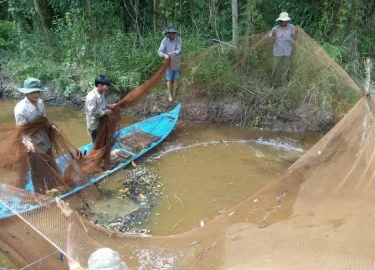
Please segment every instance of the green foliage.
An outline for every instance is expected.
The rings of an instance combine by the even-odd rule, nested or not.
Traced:
[[[0,51],[10,49],[12,45],[12,42],[11,37],[14,30],[14,25],[9,21],[0,20]]]
[[[216,94],[225,93],[233,89],[236,74],[232,64],[230,52],[231,48],[224,45],[223,47],[216,45],[200,53],[194,53],[187,55],[185,59],[189,60],[183,63],[183,72],[186,73],[183,78],[187,82],[183,85],[187,87],[192,87],[196,86],[201,87],[209,94],[212,93]]]
[[[96,74],[106,74],[113,81],[114,89],[122,94],[127,93],[149,78],[163,62],[155,53],[162,38],[164,28],[172,22],[178,29],[183,41],[183,60],[181,84],[182,94],[187,96],[194,89],[203,89],[204,93],[211,97],[227,95],[235,95],[243,98],[247,105],[248,124],[255,126],[286,114],[301,101],[317,104],[324,110],[335,110],[342,107],[335,103],[337,99],[347,102],[353,99],[349,91],[341,92],[335,89],[332,78],[323,76],[318,72],[319,77],[314,84],[304,74],[304,70],[300,69],[300,79],[293,81],[287,89],[274,93],[269,92],[268,78],[271,71],[272,61],[270,44],[263,44],[264,50],[254,54],[242,64],[242,57],[250,52],[235,49],[230,43],[225,43],[232,38],[231,1],[221,0],[202,1],[204,0],[116,1],[101,0],[93,1],[70,0],[62,1],[54,0],[38,1],[41,10],[38,14],[34,1],[26,0],[8,0],[7,4],[9,21],[0,21],[0,49],[7,51],[3,64],[3,71],[21,81],[28,76],[35,76],[56,85],[66,97],[91,90]],[[374,2],[370,0],[353,1],[349,0],[308,0],[303,2],[296,0],[248,0],[238,2],[240,35],[269,31],[281,11],[288,11],[295,25],[299,25],[319,42],[335,61],[357,76],[363,70],[358,67],[362,61],[359,57],[374,56],[373,47],[375,36]],[[51,42],[46,42],[45,34],[42,30],[40,16],[44,17]],[[246,42],[237,48],[247,48]]]
[[[8,0],[8,4],[9,2],[8,11],[12,18],[26,30],[30,30],[32,28],[33,24],[33,19],[35,15],[35,11],[32,4],[32,1],[26,0]]]

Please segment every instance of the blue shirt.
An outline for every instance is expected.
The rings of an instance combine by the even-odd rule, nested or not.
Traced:
[[[292,24],[287,24],[287,26],[286,27],[282,27],[278,25],[272,28],[272,30],[276,30],[276,33],[274,37],[272,37],[272,31],[270,32],[269,37],[274,39],[273,40],[273,55],[276,56],[291,56],[293,49],[293,39],[294,41],[296,35],[295,30],[295,26]]]
[[[180,56],[181,52],[182,40],[178,35],[174,40],[170,40],[167,36],[162,40],[158,50],[158,55],[163,58],[164,54],[167,54],[171,56],[171,68],[172,70],[176,70],[180,69],[181,61]]]

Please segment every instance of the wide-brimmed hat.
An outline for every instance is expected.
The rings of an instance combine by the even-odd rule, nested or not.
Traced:
[[[291,20],[289,17],[288,13],[287,12],[284,12],[280,13],[278,19],[277,17],[276,21],[287,21]]]
[[[88,260],[88,270],[99,270],[103,269],[110,270],[126,270],[128,269],[127,265],[123,262],[121,260],[118,252],[115,251],[110,248],[100,248],[91,254]]]
[[[47,91],[47,88],[43,87],[39,79],[33,78],[29,78],[24,81],[24,83],[23,88],[19,88],[18,91],[24,94],[27,94],[38,91]]]
[[[172,26],[171,26],[167,28],[165,32],[165,34],[170,33],[177,33],[178,31]]]

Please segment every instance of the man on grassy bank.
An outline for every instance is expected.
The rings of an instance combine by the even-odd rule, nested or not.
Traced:
[[[182,40],[178,35],[177,37],[177,31],[173,27],[169,27],[165,33],[166,37],[162,40],[158,50],[158,55],[167,59],[171,58],[171,65],[166,71],[166,77],[168,91],[169,95],[168,100],[171,102],[175,98],[176,94],[177,85],[177,81],[180,77],[180,69],[181,61],[180,56],[181,52]]]
[[[293,40],[295,40],[297,35],[297,28],[292,24],[287,22],[291,20],[287,12],[282,12],[276,20],[280,24],[274,27],[273,28],[269,35],[273,43],[273,65],[271,77],[271,85],[273,89],[279,86],[287,86],[288,75],[292,59],[293,47]]]

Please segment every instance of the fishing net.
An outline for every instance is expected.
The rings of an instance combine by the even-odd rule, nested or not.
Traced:
[[[360,97],[360,90],[356,83],[348,75],[324,50],[301,29],[297,27],[298,31],[296,40],[291,40],[294,47],[289,71],[284,82],[278,82],[275,88],[272,88],[273,56],[272,41],[267,33],[258,34],[237,40],[237,46],[222,42],[209,48],[198,54],[189,55],[183,66],[190,75],[181,77],[188,87],[187,92],[194,92],[206,102],[215,105],[218,89],[222,89],[220,95],[227,95],[229,100],[223,109],[213,107],[212,110],[219,116],[233,115],[228,119],[235,123],[260,127],[264,124],[269,127],[278,122],[289,122],[298,123],[301,131],[312,131],[319,128],[331,128],[330,123],[340,119]],[[282,73],[286,66],[282,65],[279,72]],[[199,88],[205,89],[204,93],[199,93]],[[304,113],[307,107],[310,114]],[[208,100],[204,98],[208,94]],[[296,130],[293,126],[291,130]],[[231,98],[233,95],[236,99]]]
[[[152,134],[140,131],[132,133],[126,136],[124,136],[118,139],[119,143],[122,147],[123,148],[133,153],[138,153],[149,146],[152,143],[158,140],[160,138],[159,137]]]
[[[100,119],[99,131],[92,150],[88,159],[90,159],[90,165],[86,167],[86,171],[93,172],[96,168],[101,167],[102,162],[104,161],[102,168],[106,169],[110,169],[110,151],[112,146],[116,139],[113,135],[119,128],[119,124],[121,116],[121,109],[130,107],[136,104],[144,96],[149,93],[154,86],[159,82],[166,70],[170,65],[171,60],[169,59],[157,70],[151,78],[141,85],[130,92],[114,106],[110,115],[105,115]]]
[[[61,253],[66,256],[67,242],[70,238],[81,242],[80,236],[86,237],[74,224],[81,219],[75,218],[67,224],[64,219],[54,219],[53,212],[61,212],[53,203],[55,196],[74,194],[71,198],[73,205],[80,205],[74,208],[84,217],[90,206],[101,194],[97,187],[89,181],[109,169],[125,161],[137,153],[129,153],[116,149],[110,150],[117,138],[114,134],[119,130],[119,123],[121,116],[121,109],[135,104],[157,84],[170,64],[167,60],[160,69],[146,82],[132,91],[115,105],[112,114],[101,119],[100,128],[97,138],[93,147],[86,147],[84,152],[72,145],[64,134],[52,128],[52,123],[45,117],[29,123],[17,126],[11,125],[1,125],[0,130],[2,142],[0,146],[0,169],[2,173],[0,201],[1,208],[0,212],[3,217],[18,216],[27,224],[44,237],[58,249],[51,254]],[[37,148],[35,152],[28,152],[22,142],[25,135],[32,136],[38,132],[46,132],[52,145],[51,149],[45,153]],[[148,145],[155,141],[157,137],[152,140],[139,131],[137,140],[139,152],[144,148],[139,147]],[[33,252],[28,245],[22,247],[9,243],[18,253]],[[78,257],[87,259],[87,256],[81,256],[78,246],[70,245],[70,249],[74,250],[75,261],[79,261]],[[32,264],[40,259],[27,257],[23,259]],[[125,141],[121,142],[124,147],[129,144],[128,148],[134,147],[134,139],[132,143]],[[68,226],[72,232],[68,238],[65,233],[58,236],[60,232],[65,232]],[[46,224],[43,214],[53,219],[50,223]],[[48,227],[53,230],[55,234],[43,234]],[[92,253],[95,249],[87,249],[85,245],[82,251]],[[35,221],[33,216],[39,216]],[[87,243],[83,237],[82,242]],[[95,244],[96,248],[101,246]],[[86,264],[87,260],[81,263]]]
[[[95,143],[90,151],[83,153],[70,143],[66,136],[51,128],[52,124],[45,117],[26,124],[17,126],[11,125],[2,125],[0,128],[0,134],[2,141],[0,149],[0,168],[5,171],[18,174],[17,178],[12,177],[11,185],[23,188],[27,183],[27,178],[30,178],[29,173],[31,171],[31,177],[35,191],[44,195],[46,191],[57,187],[62,193],[76,186],[81,185],[90,177],[97,173],[110,168],[110,160],[111,148],[117,139],[114,135],[119,129],[120,113],[120,109],[134,105],[156,85],[162,77],[165,71],[170,64],[170,61],[166,61],[160,69],[146,82],[132,91],[116,104],[111,115],[105,116],[101,119],[99,132]],[[25,146],[21,143],[24,135],[30,136],[41,130],[47,133],[52,145],[51,149],[48,154],[41,151],[31,152],[27,152]],[[57,161],[54,160],[59,157]]]
[[[58,134],[57,131],[51,128],[52,125],[47,118],[42,118],[29,123],[17,126],[3,126],[1,135],[3,140],[0,149],[0,168],[17,174],[17,177],[12,179],[10,183],[17,187],[23,187],[28,183],[28,179],[32,178],[35,192],[43,194],[48,190],[57,187],[64,191],[85,181],[85,173],[82,166],[77,166],[82,155],[77,148],[73,146],[63,134]],[[24,135],[31,135],[40,130],[44,130],[47,132],[52,145],[51,149],[48,153],[38,152],[28,152],[23,144],[21,143]],[[57,161],[54,159],[60,157]],[[59,163],[61,171],[57,163]]]
[[[372,95],[363,95],[352,79],[312,40],[300,29],[299,36],[295,42],[295,50],[288,84],[275,92],[269,92],[269,76],[272,65],[272,49],[266,34],[252,36],[248,39],[239,41],[237,50],[221,45],[206,50],[197,58],[195,79],[205,82],[205,58],[216,58],[224,51],[234,57],[235,69],[244,71],[242,75],[238,76],[238,82],[244,89],[244,96],[250,100],[261,99],[268,95],[275,95],[274,101],[287,94],[319,108],[335,112],[340,120],[323,138],[283,173],[281,177],[252,195],[246,200],[207,223],[203,228],[177,235],[165,237],[143,237],[106,230],[78,216],[74,220],[74,244],[78,261],[84,266],[91,251],[104,245],[117,250],[130,267],[136,269],[373,269],[375,264],[374,248],[375,244],[373,206],[374,200],[375,154],[375,124],[374,111],[375,101]],[[66,269],[66,259],[63,263],[57,254],[67,251],[67,219],[53,203],[31,212],[16,211],[20,216],[0,220],[0,237],[4,248],[18,265],[25,266],[34,263],[36,269]],[[0,198],[13,198],[21,193],[28,193],[28,203],[43,204],[48,198],[43,195],[8,186]],[[75,197],[70,197],[72,208],[79,213],[87,206]],[[219,79],[224,79],[234,72],[228,71]],[[185,61],[188,66],[193,60]],[[287,111],[296,104],[290,104]],[[12,203],[7,206],[12,211]]]

